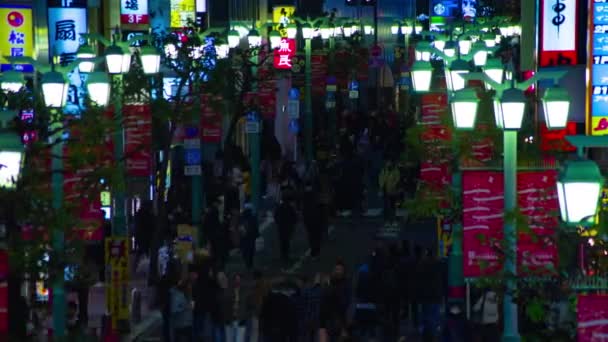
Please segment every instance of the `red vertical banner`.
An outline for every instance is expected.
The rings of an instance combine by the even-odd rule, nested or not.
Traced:
[[[202,141],[204,143],[217,143],[221,142],[222,134],[222,118],[221,111],[216,108],[222,104],[221,99],[217,98],[212,98],[207,94],[203,94],[201,97],[201,115],[200,126]]]
[[[75,171],[66,170],[64,173],[64,198],[67,203],[76,203],[73,214],[78,217],[80,222],[77,227],[74,227],[75,238],[87,241],[101,241],[103,238],[103,213],[101,209],[100,191],[93,188],[85,188],[86,185],[84,181],[91,169],[80,169]]]
[[[579,295],[577,302],[577,342],[585,342],[608,341],[608,295],[592,294],[594,295]]]
[[[502,172],[486,171],[464,171],[462,175],[463,237],[463,272],[465,277],[476,277],[490,275],[498,271],[502,266],[498,251],[498,243],[502,242],[504,204],[503,177]]]
[[[463,227],[464,271],[465,277],[474,277],[491,275],[502,267],[501,256],[503,247],[504,185],[502,172],[490,171],[464,171],[462,180],[463,190]],[[517,255],[518,275],[523,276],[553,273],[557,266],[558,258],[557,247],[553,238],[554,231],[558,224],[557,217],[558,206],[556,192],[556,171],[552,170],[518,172],[517,181],[518,206],[521,214],[527,217],[529,231],[520,230],[517,239]]]
[[[558,217],[559,206],[556,188],[557,170],[545,170],[543,171],[534,171],[518,172],[517,181],[518,204],[521,213],[527,217],[527,221],[530,233],[519,233],[517,242],[518,256],[518,273],[523,275],[530,274],[546,274],[555,272],[558,260],[558,253],[557,246],[553,238],[554,233],[559,224]]]
[[[432,189],[441,189],[451,183],[451,178],[449,154],[449,141],[451,138],[451,130],[441,123],[447,114],[447,96],[443,93],[430,93],[422,96],[421,120],[424,127],[424,131],[421,137],[428,158],[421,163],[420,179]]]
[[[128,104],[123,106],[123,121],[125,136],[125,145],[124,147],[126,159],[126,171],[128,176],[139,177],[148,177],[152,171],[152,115],[149,105],[137,104]]]
[[[326,54],[313,54],[311,57],[311,63],[312,61],[311,69],[312,73],[311,77],[312,83],[312,89],[313,95],[325,95],[325,90],[326,82],[328,71],[328,59]]]
[[[274,71],[266,65],[258,69],[258,76],[260,80],[258,87],[258,91],[257,95],[258,101],[258,105],[260,109],[260,113],[263,118],[274,119],[276,112],[276,93],[277,81],[274,75]]]

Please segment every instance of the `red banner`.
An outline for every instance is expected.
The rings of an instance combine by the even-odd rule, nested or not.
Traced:
[[[152,138],[152,115],[149,105],[132,104],[123,106],[123,114],[125,138],[126,171],[128,176],[139,177],[148,177],[152,171],[152,156],[151,152]]]
[[[433,189],[440,189],[451,183],[450,162],[446,155],[440,150],[449,148],[449,141],[451,138],[451,131],[445,126],[441,124],[443,119],[447,113],[447,96],[441,92],[422,95],[422,105],[421,109],[422,119],[422,123],[425,129],[421,136],[426,151],[429,158],[421,163],[420,175],[420,179],[426,183]]]
[[[608,295],[603,295],[595,294],[593,295],[579,295],[577,303],[577,342],[585,342],[608,341]]]
[[[577,135],[577,126],[576,122],[568,122],[566,128],[562,129],[555,129],[549,130],[546,125],[547,124],[541,123],[540,126],[540,147],[542,151],[550,151],[571,152],[576,151],[576,148],[566,141],[565,138],[568,135]]]
[[[79,170],[75,172],[64,172],[64,198],[67,203],[79,203],[77,210],[78,216],[81,222],[79,226],[75,228],[75,233],[81,240],[90,241],[99,241],[103,240],[103,213],[101,209],[100,191],[83,188],[83,179],[90,170]]]
[[[504,204],[504,185],[502,172],[492,171],[464,171],[463,176],[463,227],[464,271],[465,277],[474,277],[490,275],[501,268],[501,262],[499,256],[502,247]],[[527,233],[519,233],[517,251],[518,258],[518,274],[525,275],[544,273],[554,270],[558,261],[557,247],[554,242],[552,235],[558,223],[557,219],[556,170],[519,172],[517,179],[518,204],[522,214],[528,217],[528,224],[535,237]]]
[[[202,141],[204,143],[220,143],[222,136],[222,118],[221,111],[215,109],[216,106],[222,102],[217,98],[213,102],[209,95],[203,94],[201,97],[201,119],[200,126]]]
[[[326,82],[328,71],[328,58],[326,54],[312,54],[311,59],[312,64],[311,67],[312,74],[311,76],[313,97],[315,95],[324,95],[326,90],[325,91]]]

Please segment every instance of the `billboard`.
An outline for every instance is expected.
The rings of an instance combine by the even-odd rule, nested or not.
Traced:
[[[560,65],[576,65],[578,61],[576,48],[577,40],[577,0],[542,0],[542,4],[540,8],[540,37],[539,66],[544,67]]]
[[[11,69],[11,64],[4,58],[5,56],[16,57],[33,57],[33,48],[34,42],[33,29],[32,8],[28,6],[9,5],[11,6],[0,5],[0,71],[4,72]],[[29,64],[19,64],[14,67],[15,70],[25,72],[33,72],[33,66]]]
[[[588,63],[588,75],[587,98],[587,109],[586,132],[589,135],[608,135],[608,2],[605,0],[590,0],[591,2],[589,35],[590,47],[590,51]]]
[[[296,6],[275,6],[273,9],[273,23],[276,24],[274,28],[280,33],[281,37],[286,37],[287,35],[286,29],[287,25],[291,23],[291,19],[296,11]]]
[[[149,24],[148,0],[120,0],[120,8],[121,14],[120,18],[121,20],[121,24]]]
[[[170,28],[181,28],[189,26],[189,22],[193,25],[195,21],[196,5],[195,0],[170,0]]]

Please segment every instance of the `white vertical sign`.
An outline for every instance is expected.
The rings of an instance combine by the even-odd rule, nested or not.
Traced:
[[[543,51],[567,51],[576,50],[576,0],[543,0],[542,16],[541,20],[542,24],[542,47]]]

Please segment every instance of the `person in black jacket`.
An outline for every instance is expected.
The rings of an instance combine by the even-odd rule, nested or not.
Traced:
[[[211,206],[205,215],[203,225],[207,233],[208,241],[211,247],[211,253],[215,262],[219,269],[222,269],[228,254],[229,237],[224,217],[224,196],[219,196],[213,200]]]
[[[242,255],[247,269],[251,271],[254,265],[254,259],[256,240],[259,236],[258,220],[251,203],[245,203],[243,212],[242,212],[240,220],[241,233],[240,246]]]
[[[194,302],[193,319],[193,337],[195,341],[202,341],[205,337],[213,335],[211,331],[204,331],[207,326],[206,322],[211,319],[212,314],[216,308],[215,309],[217,287],[212,263],[210,259],[205,259],[201,261],[196,270],[197,276],[195,281],[194,281],[192,293]]]
[[[277,284],[270,292],[263,301],[260,318],[260,331],[264,341],[269,342],[296,342],[298,335],[298,317],[296,304],[299,293],[299,289],[292,281],[284,280]]]
[[[309,245],[311,252],[311,258],[316,259],[319,257],[321,245],[322,234],[324,227],[325,220],[323,216],[324,210],[319,201],[318,193],[315,192],[313,186],[307,185],[304,192],[303,199],[303,220],[308,236]]]
[[[281,201],[281,202],[275,210],[274,217],[278,230],[278,234],[280,247],[280,256],[285,268],[289,265],[290,243],[291,238],[295,229],[295,226],[297,222],[297,214],[295,209],[289,198]]]

